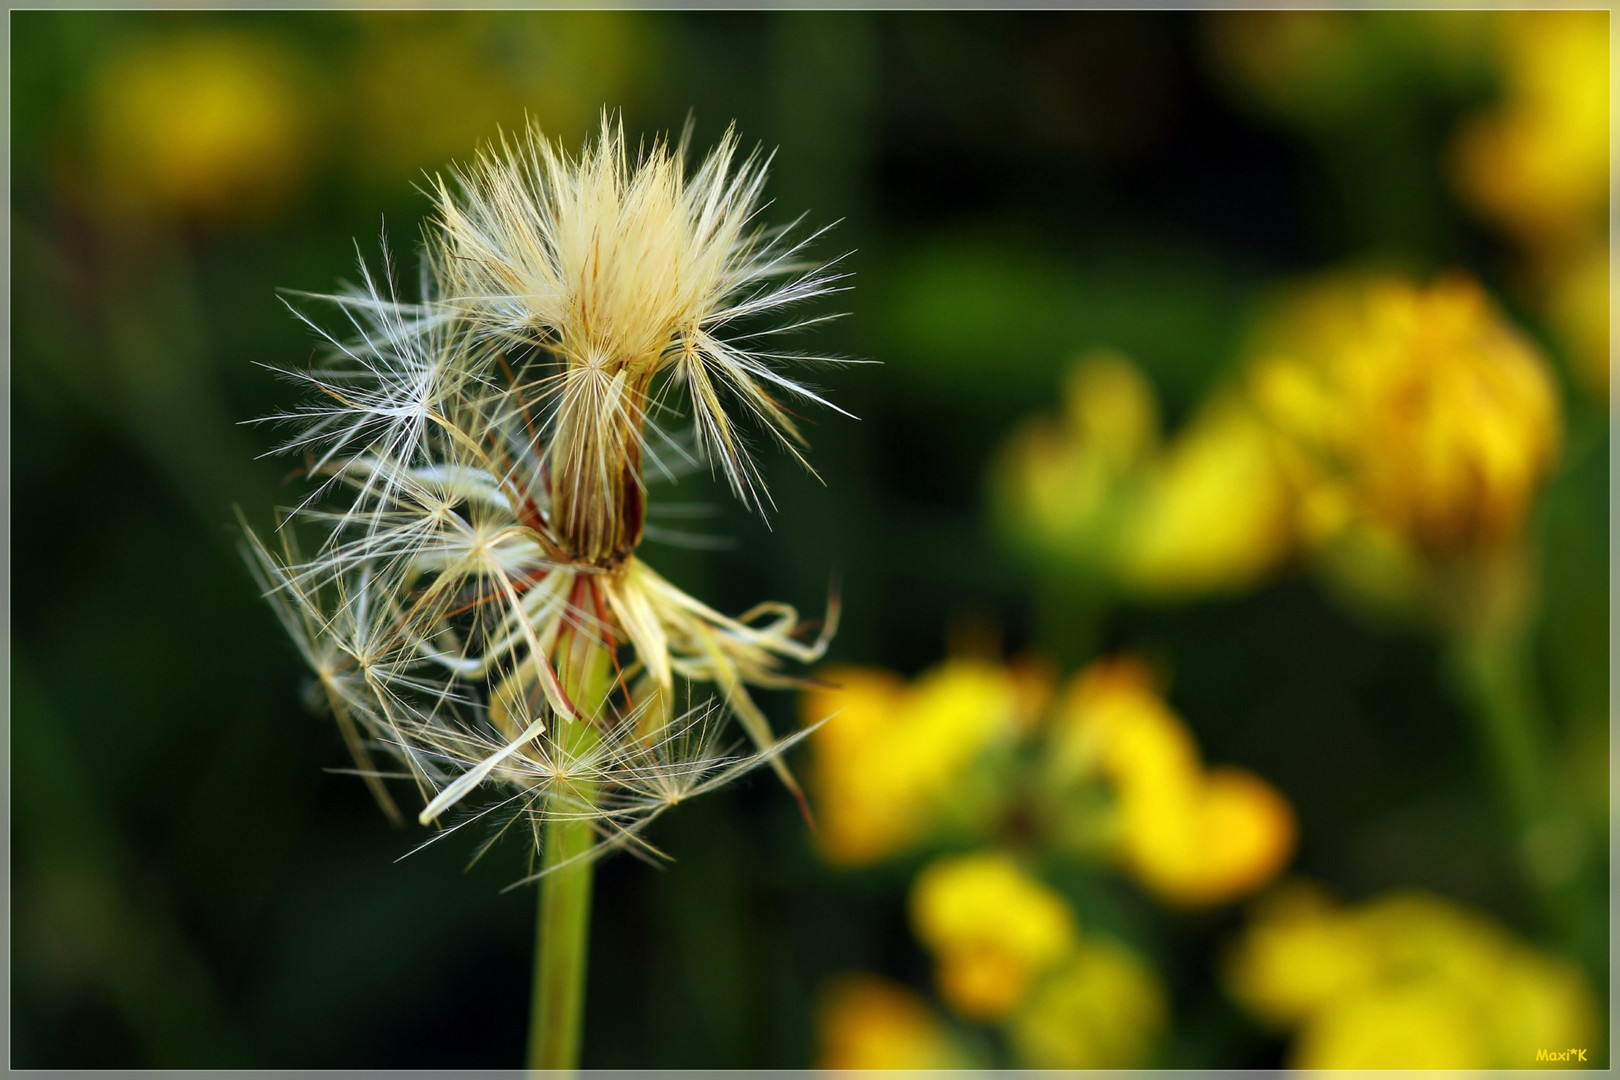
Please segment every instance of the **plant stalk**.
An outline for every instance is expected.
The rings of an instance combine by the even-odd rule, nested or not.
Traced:
[[[596,794],[585,785],[576,783],[569,791],[570,801],[544,823],[542,841],[542,868],[537,915],[537,937],[533,978],[527,1068],[573,1073],[578,1068],[584,1012],[593,867],[593,860],[586,856],[595,840],[587,809]],[[565,756],[586,752],[599,736],[595,727],[611,690],[611,653],[594,643],[588,648],[574,651],[564,681],[570,697],[582,716],[576,721],[559,721],[553,736]]]
[[[1501,803],[1509,818],[1518,859],[1549,928],[1568,942],[1576,936],[1581,904],[1579,870],[1584,855],[1577,846],[1573,851],[1559,851],[1579,839],[1570,840],[1571,816],[1567,803],[1549,783],[1545,720],[1524,635],[1520,632],[1481,635],[1454,643],[1453,662],[1470,702]]]
[[[1487,639],[1464,642],[1455,661],[1463,676],[1486,751],[1487,758],[1505,806],[1519,831],[1528,830],[1545,810],[1545,792],[1542,785],[1543,750],[1540,718],[1527,657],[1521,641]]]

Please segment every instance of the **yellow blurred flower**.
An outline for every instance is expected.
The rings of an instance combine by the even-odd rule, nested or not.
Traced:
[[[1302,529],[1311,540],[1325,541],[1347,526],[1390,530],[1423,559],[1441,560],[1509,545],[1518,537],[1534,495],[1556,458],[1560,437],[1559,407],[1553,383],[1541,354],[1502,318],[1483,291],[1467,278],[1450,277],[1424,289],[1402,278],[1332,278],[1304,289],[1274,317],[1249,381],[1254,399],[1277,431],[1307,511]]]
[[[1086,567],[1104,567],[1113,559],[1124,499],[1159,440],[1157,404],[1151,385],[1135,366],[1117,352],[1101,351],[1079,358],[1067,372],[1061,416],[1034,418],[1009,439],[997,463],[993,492],[1014,533],[1040,554],[1056,554]]]
[[[1253,907],[1253,918],[1228,965],[1228,983],[1245,1006],[1266,1023],[1277,1028],[1294,1026],[1327,1003],[1372,982],[1378,961],[1369,951],[1357,949],[1330,898],[1319,887],[1292,880],[1260,898]]]
[[[1495,22],[1504,96],[1500,105],[1466,126],[1457,139],[1454,163],[1462,195],[1537,251],[1553,252],[1586,245],[1593,236],[1606,234],[1609,197],[1609,14],[1604,11],[1531,11],[1503,12]]]
[[[801,713],[806,724],[826,720],[811,736],[812,759],[808,781],[818,814],[817,843],[828,860],[845,865],[867,865],[923,841],[947,817],[975,816],[975,808],[961,786],[970,766],[993,746],[1014,744],[1029,721],[1031,699],[1017,674],[1007,667],[976,660],[960,659],[947,662],[923,674],[910,686],[891,673],[851,667],[827,670],[820,675],[825,685],[801,696]]]
[[[1227,394],[1209,401],[1146,472],[1144,487],[1126,522],[1118,557],[1122,580],[1140,593],[1164,597],[1214,593],[1251,588],[1268,576],[1287,558],[1294,545],[1294,512],[1292,496],[1278,462],[1272,434],[1245,403]]]
[[[1468,1003],[1438,984],[1418,983],[1385,987],[1377,994],[1349,998],[1313,1019],[1300,1034],[1289,1063],[1296,1068],[1484,1069],[1492,1065],[1476,1013]]]
[[[1537,1051],[1594,1046],[1599,1033],[1595,1001],[1576,967],[1525,946],[1484,915],[1423,893],[1395,893],[1350,908],[1340,907],[1313,886],[1293,882],[1256,906],[1253,920],[1229,959],[1227,981],[1235,996],[1261,1019],[1282,1029],[1298,1029],[1289,1064],[1299,1068],[1534,1068]]]
[[[905,987],[884,978],[866,974],[852,974],[834,980],[823,991],[818,1014],[818,1069],[949,1069],[973,1067],[974,1062],[923,999]]]
[[[1081,568],[1093,578],[1136,597],[1171,600],[1254,587],[1300,553],[1358,592],[1399,597],[1429,589],[1422,577],[1430,568],[1509,563],[1534,498],[1556,460],[1561,439],[1560,405],[1546,359],[1501,314],[1476,282],[1456,275],[1425,287],[1398,276],[1345,273],[1294,288],[1262,324],[1238,387],[1217,390],[1168,443],[1160,444],[1152,389],[1126,360],[1108,353],[1084,359],[1071,373],[1063,421],[1035,420],[1011,438],[994,475],[999,514],[1014,537],[1043,558]],[[1607,262],[1591,261],[1565,285],[1565,322],[1582,335],[1588,355],[1607,355]]]
[[[980,1020],[1002,1018],[1023,1000],[1035,979],[1073,951],[1078,937],[1074,916],[1062,896],[1025,872],[1011,856],[997,851],[938,859],[923,870],[912,886],[911,913],[915,933],[936,957],[936,978],[942,998],[963,1016]]]
[[[1580,383],[1607,400],[1610,374],[1611,256],[1605,230],[1595,236],[1593,244],[1554,271],[1549,286],[1549,316],[1554,331],[1569,351],[1576,377]]]
[[[1166,992],[1155,971],[1132,951],[1110,940],[1087,935],[1064,964],[1041,981],[1025,1005],[1011,1018],[1009,1039],[1021,1066],[1039,1069],[1099,1069],[1145,1066],[1168,1023],[1169,1010]]]
[[[1462,200],[1517,239],[1529,257],[1525,296],[1547,317],[1574,360],[1574,371],[1584,385],[1607,395],[1607,267],[1599,301],[1591,252],[1607,248],[1609,192],[1609,14],[1600,10],[1362,10],[1313,10],[1213,12],[1206,22],[1211,60],[1241,100],[1338,148],[1368,137],[1360,130],[1419,86],[1439,84],[1467,94],[1482,76],[1495,73],[1500,98],[1462,123],[1447,147],[1449,172]]]
[[[1161,445],[1157,402],[1150,383],[1129,360],[1105,350],[1079,359],[1068,372],[1062,416],[1031,420],[1008,440],[995,469],[992,493],[1008,533],[1037,556],[1066,565],[1140,595],[1163,599],[1250,587],[1277,566],[1292,548],[1290,500],[1265,428],[1240,398],[1223,394],[1167,446]]]
[[[1503,90],[1501,102],[1466,123],[1452,144],[1452,171],[1463,198],[1517,239],[1528,257],[1527,282],[1529,297],[1543,311],[1572,361],[1573,372],[1581,384],[1607,398],[1609,354],[1609,13],[1594,11],[1517,11],[1501,13],[1493,39]]]
[[[180,215],[211,222],[255,219],[282,202],[302,182],[310,153],[311,103],[293,58],[267,37],[220,30],[209,30],[130,40],[100,68],[88,94],[88,124],[102,204],[118,213]]]
[[[1099,662],[1081,673],[1066,692],[1053,721],[1049,747],[1050,765],[1062,779],[1098,774],[1113,788],[1117,809],[1117,855],[1146,887],[1170,903],[1188,906],[1216,904],[1253,890],[1274,875],[1292,854],[1295,836],[1294,816],[1286,800],[1261,778],[1237,768],[1203,769],[1193,737],[1155,690],[1152,676],[1140,662],[1128,658]]]

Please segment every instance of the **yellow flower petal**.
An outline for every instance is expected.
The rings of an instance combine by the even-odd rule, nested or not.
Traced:
[[[920,996],[895,982],[872,975],[857,974],[840,977],[825,988],[818,1014],[818,1069],[945,1069],[971,1067],[972,1062]]]
[[[1003,1016],[1023,999],[1033,979],[1072,951],[1078,937],[1074,917],[1063,897],[1025,872],[1012,857],[1002,853],[988,852],[934,861],[914,882],[911,898],[912,923],[919,939],[937,956],[940,993],[959,1013],[979,1020]]]
[[[819,814],[818,846],[828,860],[845,865],[863,865],[880,860],[918,842],[936,827],[961,793],[957,781],[990,746],[1015,740],[1025,724],[1024,715],[1038,700],[1020,674],[1000,665],[966,659],[950,661],[925,673],[910,686],[891,674],[859,668],[831,669],[822,673],[826,688],[809,691],[800,702],[805,723],[825,721],[811,737],[813,756],[808,782]]]
[[[1105,938],[1086,938],[1070,961],[1043,980],[1026,1005],[1012,1019],[1009,1037],[1020,1065],[1043,1069],[1093,1069],[1138,1067],[1146,1064],[1168,1022],[1167,994],[1153,969],[1131,951]]]

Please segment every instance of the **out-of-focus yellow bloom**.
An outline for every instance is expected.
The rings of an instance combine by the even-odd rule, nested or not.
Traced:
[[[1379,960],[1368,951],[1356,949],[1330,898],[1320,888],[1293,880],[1264,896],[1254,905],[1254,917],[1229,964],[1229,983],[1244,1005],[1269,1025],[1285,1028],[1299,1023],[1324,1004],[1372,982]]]
[[[1585,246],[1595,234],[1605,233],[1609,198],[1609,13],[1597,11],[1518,11],[1501,13],[1495,24],[1505,97],[1498,109],[1477,118],[1459,134],[1455,160],[1458,183],[1465,197],[1539,252]]]
[[[1057,554],[1093,569],[1112,562],[1124,497],[1158,442],[1157,404],[1151,386],[1135,366],[1115,352],[1098,352],[1081,358],[1068,370],[1061,417],[1042,417],[1028,423],[1010,439],[997,466],[994,492],[1017,532],[1042,554]]]
[[[1291,510],[1267,430],[1242,400],[1230,395],[1221,397],[1165,448],[1160,442],[1157,403],[1149,382],[1128,360],[1113,352],[1099,352],[1078,360],[1067,376],[1062,417],[1035,419],[1010,438],[995,471],[993,493],[1008,531],[1036,554],[1141,595],[1162,599],[1249,587],[1291,551]]]
[[[911,914],[915,933],[936,957],[936,978],[942,997],[962,1015],[976,1019],[1002,1018],[1025,998],[1034,979],[1072,952],[1078,939],[1074,917],[1063,897],[1025,872],[1011,856],[995,851],[935,860],[916,878],[911,895]]]
[[[1532,498],[1556,457],[1560,435],[1559,407],[1543,357],[1501,317],[1482,290],[1468,279],[1453,276],[1424,289],[1399,278],[1336,278],[1306,289],[1273,320],[1266,349],[1250,374],[1254,399],[1281,436],[1299,488],[1321,509],[1306,518],[1306,534],[1328,540],[1342,525],[1390,529],[1426,560],[1446,559],[1509,545],[1518,536]]]
[[[1139,870],[1147,884],[1171,901],[1192,906],[1220,903],[1248,892],[1275,875],[1293,853],[1297,829],[1290,804],[1269,783],[1247,770],[1223,766],[1207,770],[1189,816],[1190,826],[1171,819],[1161,822],[1159,850],[1153,858],[1138,857]]]
[[[1469,1005],[1441,985],[1421,983],[1389,986],[1377,994],[1348,998],[1337,1007],[1324,1012],[1303,1028],[1289,1063],[1296,1068],[1484,1069],[1492,1064],[1479,1019]]]
[[[1145,1065],[1168,1023],[1168,997],[1155,971],[1131,950],[1107,939],[1088,935],[1064,964],[1041,981],[1025,1005],[1012,1018],[1009,1034],[1014,1053],[1022,1066],[1041,1069],[1084,1069],[1127,1068]]]
[[[1569,351],[1576,377],[1583,385],[1607,398],[1610,374],[1611,258],[1605,230],[1587,250],[1560,267],[1553,273],[1550,285],[1550,316],[1554,330]]]
[[[1607,397],[1609,360],[1609,13],[1602,11],[1517,11],[1499,13],[1493,42],[1503,85],[1502,102],[1465,125],[1453,144],[1453,172],[1462,197],[1517,238],[1526,253],[1529,291],[1569,353],[1574,373],[1583,385]]]
[[[1204,771],[1191,733],[1160,697],[1146,668],[1134,659],[1118,659],[1096,663],[1075,679],[1059,707],[1051,731],[1050,752],[1057,775],[1078,778],[1094,772],[1112,785],[1117,803],[1117,853],[1140,882],[1171,903],[1192,906],[1220,903],[1254,889],[1274,875],[1293,852],[1295,823],[1288,802],[1260,777],[1232,767]]]
[[[835,979],[824,989],[818,1015],[819,1056],[815,1067],[822,1069],[951,1069],[972,1067],[974,1062],[923,999],[902,985],[874,975],[854,974]]]
[[[1394,893],[1353,908],[1339,907],[1311,885],[1293,884],[1257,904],[1254,920],[1230,958],[1227,981],[1236,997],[1268,1024],[1298,1031],[1290,1063],[1298,1068],[1494,1068],[1535,1067],[1537,1049],[1595,1048],[1598,1031],[1595,1002],[1576,967],[1518,943],[1491,919],[1443,899],[1419,893]]]
[[[1609,13],[1602,11],[1297,11],[1214,12],[1207,21],[1212,60],[1243,101],[1325,140],[1340,142],[1365,137],[1349,127],[1369,124],[1417,85],[1454,82],[1462,89],[1493,70],[1502,85],[1500,99],[1459,127],[1448,149],[1450,171],[1461,198],[1519,240],[1529,257],[1526,297],[1548,316],[1574,358],[1574,371],[1585,385],[1606,394],[1608,361],[1606,268],[1601,301],[1589,261],[1590,250],[1607,247],[1609,191]]]
[[[1188,787],[1201,771],[1197,747],[1190,733],[1155,691],[1153,675],[1139,659],[1123,657],[1095,662],[1073,679],[1060,701],[1049,732],[1048,762],[1067,779],[1078,779],[1099,773],[1125,779],[1138,788],[1168,789]]]
[[[1001,513],[1015,535],[1046,558],[1066,562],[1135,596],[1170,599],[1253,587],[1301,552],[1357,591],[1400,596],[1427,588],[1422,575],[1438,566],[1501,564],[1512,553],[1536,493],[1556,458],[1562,433],[1554,381],[1540,352],[1507,323],[1477,283],[1456,275],[1424,288],[1402,277],[1343,274],[1299,287],[1265,321],[1238,390],[1219,390],[1166,446],[1157,441],[1151,390],[1127,362],[1115,356],[1090,358],[1071,375],[1064,422],[1038,421],[1012,439],[996,474]],[[1594,264],[1569,286],[1569,322],[1584,327],[1590,353],[1607,355],[1607,265]]]
[[[952,660],[926,673],[910,686],[892,673],[845,667],[821,673],[827,687],[810,690],[801,699],[801,712],[806,724],[829,718],[811,737],[812,759],[808,780],[818,813],[817,841],[825,857],[838,864],[863,865],[880,860],[923,840],[945,817],[967,805],[961,785],[970,766],[993,745],[1014,743],[1029,720],[1030,699],[1013,670],[980,660]]]
[[[1293,548],[1294,513],[1290,491],[1278,463],[1273,436],[1246,403],[1224,394],[1211,401],[1147,471],[1145,485],[1125,527],[1119,553],[1121,577],[1138,592],[1164,597],[1250,588],[1276,569]]]
[[[88,98],[89,137],[99,176],[99,198],[117,213],[176,214],[212,222],[254,219],[277,205],[301,183],[309,155],[311,128],[310,101],[292,58],[263,36],[211,30],[132,40],[99,68]]]

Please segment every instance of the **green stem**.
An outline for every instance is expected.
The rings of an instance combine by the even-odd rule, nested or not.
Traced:
[[[1464,642],[1456,658],[1473,701],[1477,719],[1499,790],[1519,831],[1529,828],[1543,812],[1544,794],[1541,783],[1543,751],[1538,710],[1527,658],[1519,640],[1483,638]]]
[[[527,1068],[573,1072],[578,1066],[584,1010],[593,863],[587,856],[595,840],[589,817],[583,812],[595,795],[590,789],[577,783],[570,791],[570,804],[544,824],[542,840],[542,876],[537,916],[537,933]],[[608,651],[592,647],[574,665],[578,677],[567,679],[571,699],[581,712],[581,720],[561,721],[553,735],[567,756],[587,751],[598,736],[593,724],[599,717],[612,686]]]
[[[1580,871],[1585,856],[1579,823],[1562,795],[1549,783],[1547,730],[1524,629],[1467,635],[1455,642],[1453,659],[1468,694],[1500,796],[1512,825],[1517,856],[1550,929],[1568,944],[1578,945],[1582,905]]]

